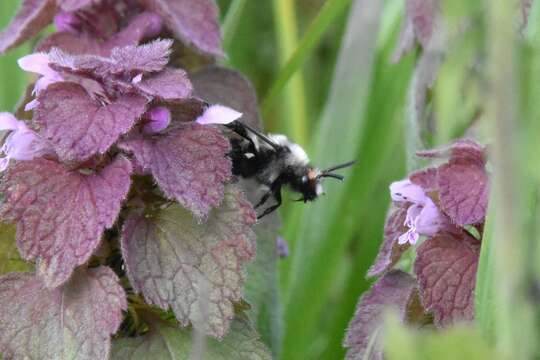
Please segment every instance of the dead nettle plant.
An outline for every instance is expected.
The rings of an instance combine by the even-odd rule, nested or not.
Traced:
[[[18,60],[22,69],[36,75],[36,82],[29,89],[16,114],[0,113],[0,129],[5,131],[0,164],[2,170],[0,215],[2,222],[16,224],[16,244],[22,259],[36,263],[34,272],[4,274],[0,279],[0,353],[7,359],[55,359],[59,358],[106,359],[111,355],[111,336],[116,337],[113,346],[114,359],[171,355],[188,358],[192,332],[211,336],[207,351],[226,358],[271,358],[242,311],[246,267],[256,254],[253,230],[257,215],[231,175],[230,144],[219,125],[230,122],[244,115],[244,121],[258,122],[257,102],[250,84],[242,75],[222,67],[203,67],[223,55],[217,8],[213,0],[24,0],[17,14],[0,36],[0,53],[9,50],[34,37],[53,21],[57,31],[38,41],[35,52]],[[199,65],[196,73],[180,67],[184,56]]]
[[[368,271],[367,276],[376,279],[371,289],[360,298],[345,337],[344,346],[348,349],[347,359],[384,359],[384,313],[390,309],[397,312],[401,322],[414,328],[430,328],[441,329],[460,323],[471,323],[474,319],[475,287],[490,187],[489,174],[486,168],[488,154],[485,147],[472,138],[462,138],[443,148],[416,152],[416,156],[433,163],[429,167],[410,173],[406,179],[392,183],[390,187],[391,203],[384,229],[384,238],[375,261]],[[424,112],[426,94],[434,83],[445,54],[450,50],[444,47],[445,22],[442,13],[442,0],[406,0],[405,13],[400,36],[392,59],[396,62],[419,44],[421,48],[417,63],[417,71],[421,80],[414,89],[415,99],[422,98],[421,102],[415,101],[416,111]],[[522,29],[526,23],[531,4],[529,0],[515,1],[518,12],[516,29]],[[400,264],[405,253],[407,259]],[[413,264],[408,272],[411,258]],[[465,33],[462,27],[459,33]]]

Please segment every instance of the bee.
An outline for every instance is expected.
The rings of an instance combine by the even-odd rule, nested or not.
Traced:
[[[296,201],[308,202],[315,200],[324,193],[322,181],[326,178],[330,178],[343,181],[344,177],[334,171],[352,166],[357,161],[351,161],[322,170],[311,165],[307,154],[301,146],[289,140],[285,135],[277,134],[264,134],[246,123],[236,120],[225,126],[239,136],[231,136],[231,151],[229,155],[232,161],[232,171],[234,175],[248,179],[253,179],[267,190],[255,206],[255,210],[264,205],[271,197],[275,200],[275,204],[266,208],[258,217],[259,219],[277,210],[282,204],[281,189],[286,186],[303,196]]]

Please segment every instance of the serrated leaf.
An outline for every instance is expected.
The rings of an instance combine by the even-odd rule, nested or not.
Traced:
[[[166,101],[180,101],[190,97],[192,90],[192,85],[185,71],[180,69],[164,69],[164,70],[144,78],[140,83],[135,84],[136,87],[145,94],[153,98]]]
[[[455,164],[448,164],[441,166],[438,170],[438,177],[439,195],[443,211],[457,224],[461,226],[483,222],[485,219],[489,193],[489,184],[487,175],[483,167]]]
[[[152,358],[163,360],[189,360],[192,349],[192,335],[190,331],[178,329],[163,322],[154,321],[150,326],[150,332],[139,338],[120,339],[113,342],[112,359],[125,360],[142,360]],[[260,341],[258,335],[246,321],[241,319],[237,319],[232,322],[230,333],[220,342],[213,339],[206,339],[203,356],[199,360],[271,360],[272,358],[265,346]]]
[[[440,327],[445,327],[460,321],[471,321],[474,316],[474,293],[480,249],[480,242],[462,231],[461,233],[442,233],[423,242],[417,249],[417,256],[414,266],[414,271],[417,276],[420,288],[420,295],[423,305],[427,311],[433,311],[435,318],[435,324]]]
[[[163,18],[168,28],[180,39],[188,45],[193,45],[199,50],[208,54],[222,56],[223,52],[221,48],[221,33],[219,23],[219,9],[213,0],[141,0],[142,4],[150,10],[155,12]]]
[[[392,309],[397,310],[403,321],[406,316],[406,309],[410,299],[413,294],[416,287],[416,282],[413,277],[406,273],[396,270],[394,270],[382,276],[373,286],[370,291],[366,293],[361,297],[357,306],[355,314],[349,325],[344,343],[344,346],[348,348],[346,359],[351,360],[383,360],[382,347],[381,340],[379,334],[383,325],[383,315],[386,310]]]
[[[379,276],[393,267],[399,260],[402,254],[410,247],[409,243],[401,245],[398,242],[400,236],[408,231],[408,228],[405,223],[408,207],[404,206],[395,206],[389,210],[386,221],[384,231],[384,238],[375,261],[373,265],[369,269],[367,275],[371,277]]]
[[[35,120],[41,127],[41,135],[50,141],[62,161],[67,162],[81,162],[96,154],[103,154],[116,142],[120,135],[126,133],[145,112],[147,100],[139,95],[125,95],[108,105],[103,105],[92,99],[82,86],[72,83],[56,83],[48,87],[38,96],[39,102],[35,115]]]
[[[3,53],[10,49],[14,48],[38,34],[42,29],[52,21],[55,14],[57,6],[55,0],[23,0],[17,13],[11,23],[0,34],[0,53]]]
[[[96,76],[104,78],[114,75],[125,74],[134,74],[156,72],[164,69],[168,62],[171,51],[172,40],[168,39],[158,40],[143,45],[137,46],[133,45],[113,48],[109,57],[93,55],[73,55],[65,52],[59,49],[54,49],[49,53],[49,57],[52,67],[59,70],[84,73],[90,73]]]
[[[0,278],[0,350],[6,359],[107,359],[110,348],[110,335],[116,332],[122,320],[122,310],[126,309],[127,305],[123,288],[119,285],[117,276],[107,266],[97,268],[79,270],[70,282],[63,287],[49,290],[40,279],[29,273],[12,273]]]
[[[230,142],[214,127],[190,123],[179,125],[168,133],[161,135],[147,136],[137,135],[119,144],[121,148],[134,154],[135,158],[143,170],[151,172],[160,187],[168,198],[176,200],[199,217],[205,217],[213,207],[218,206],[223,197],[224,183],[231,178],[231,161],[226,156],[230,149]]]
[[[17,224],[17,243],[22,256],[27,260],[37,260],[37,270],[47,287],[56,287],[67,281],[76,266],[83,264],[88,260],[99,243],[104,229],[112,226],[130,187],[131,164],[125,157],[120,157],[102,170],[92,175],[84,175],[76,170],[69,170],[55,162],[43,159],[19,162],[9,169],[0,187],[5,197],[0,213],[3,220]]]
[[[195,91],[195,95],[212,104],[219,104],[227,106],[243,114],[241,121],[260,129],[262,125],[261,117],[259,111],[257,95],[255,90],[249,79],[239,72],[234,70],[216,66],[209,66],[197,72],[191,76]]]
[[[250,228],[256,222],[256,216],[252,207],[237,189],[229,188],[220,207],[211,211],[205,223],[201,224],[189,212],[177,205],[172,205],[165,209],[146,216],[131,214],[126,221],[122,233],[122,250],[128,276],[135,291],[142,292],[147,301],[164,309],[171,307],[182,326],[191,324],[205,333],[221,339],[226,334],[234,314],[233,303],[240,300],[246,276],[245,267],[255,254],[254,235]]]
[[[0,275],[2,275],[11,272],[24,272],[31,271],[33,268],[32,264],[21,259],[16,244],[16,230],[15,226],[7,224],[0,224]]]

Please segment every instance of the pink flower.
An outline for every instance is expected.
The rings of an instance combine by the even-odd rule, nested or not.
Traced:
[[[400,236],[398,242],[400,244],[409,243],[413,245],[416,243],[420,235],[424,235],[431,236],[436,234],[440,228],[443,222],[440,212],[430,197],[426,195],[424,191],[420,186],[413,184],[410,180],[406,179],[401,181],[395,182],[390,185],[392,200],[399,203],[410,203],[407,213],[405,223],[409,230]]]
[[[144,117],[148,122],[143,126],[143,131],[148,134],[152,134],[160,132],[167,128],[170,123],[171,119],[171,114],[168,108],[162,106],[158,106],[153,108],[145,113]]]
[[[49,58],[48,54],[42,53],[35,53],[23,57],[18,60],[18,64],[23,70],[43,76],[37,80],[33,92],[34,95],[39,95],[40,92],[44,90],[50,85],[54,83],[64,81],[63,77],[49,66]],[[28,111],[33,110],[38,104],[37,100],[33,100],[25,106],[25,110]]]
[[[198,117],[195,121],[200,124],[206,125],[209,124],[227,124],[232,122],[240,118],[243,114],[231,108],[222,105],[216,104],[217,105],[212,105],[207,108],[202,115]]]
[[[0,113],[0,130],[11,130],[10,134],[6,138],[3,145],[0,149],[0,153],[5,156],[0,157],[0,171],[4,171],[8,166],[11,159],[18,160],[31,160],[37,157],[41,156],[50,152],[50,149],[42,138],[37,134],[26,126],[24,122],[17,120],[11,113]]]

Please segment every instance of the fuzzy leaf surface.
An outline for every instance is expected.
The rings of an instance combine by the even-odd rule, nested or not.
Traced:
[[[163,18],[167,27],[179,38],[188,45],[192,45],[201,51],[210,55],[224,55],[221,46],[221,32],[219,22],[219,9],[213,0],[142,0],[143,5]]]
[[[162,71],[144,78],[141,82],[134,85],[145,94],[151,97],[166,101],[181,101],[191,96],[192,89],[192,85],[185,71],[178,69],[166,69]]]
[[[408,243],[401,245],[398,242],[400,236],[408,231],[408,229],[405,225],[405,221],[408,207],[400,206],[396,206],[391,208],[387,216],[384,231],[384,239],[379,250],[377,257],[373,265],[369,269],[367,275],[371,277],[379,276],[393,267],[400,258],[403,253],[409,248],[410,244]]]
[[[146,44],[138,46],[131,46],[117,47],[113,49],[108,57],[93,55],[72,55],[59,49],[54,49],[50,52],[49,56],[52,66],[57,69],[67,71],[93,74],[99,77],[105,78],[112,75],[148,73],[155,72],[162,70],[168,63],[171,50],[172,40],[157,40]]]
[[[103,105],[92,99],[82,86],[72,83],[58,83],[50,86],[39,95],[39,104],[36,110],[35,120],[41,127],[41,135],[50,141],[62,161],[69,162],[81,162],[88,159],[96,154],[103,154],[116,142],[120,135],[126,133],[145,112],[147,102],[144,97],[136,95],[126,95],[107,105]]]
[[[414,271],[417,276],[420,288],[420,296],[423,304],[427,311],[433,311],[435,318],[435,326],[445,327],[460,321],[471,321],[474,316],[474,292],[480,247],[479,241],[462,232],[460,234],[454,233],[442,233],[423,242],[417,249],[417,256],[414,266]]]
[[[237,189],[232,188],[227,191],[220,207],[213,210],[204,224],[199,223],[190,212],[175,204],[154,214],[145,216],[133,214],[126,220],[122,233],[121,245],[128,276],[135,291],[142,292],[148,302],[164,309],[171,307],[182,326],[192,324],[205,333],[221,339],[226,335],[230,322],[234,315],[233,302],[241,300],[246,274],[246,266],[255,254],[254,235],[250,229],[257,219],[252,206]],[[206,319],[200,314],[207,313]]]
[[[97,268],[79,270],[65,286],[49,290],[39,278],[30,273],[13,273],[0,277],[0,349],[6,359],[107,359],[110,351],[110,336],[116,332],[122,320],[122,310],[126,309],[127,305],[123,288],[119,285],[117,276],[107,266]]]
[[[11,22],[0,34],[0,54],[14,48],[38,34],[45,26],[52,22],[57,9],[56,0],[23,0],[17,13]]]
[[[151,358],[163,360],[189,360],[192,349],[192,332],[176,328],[162,322],[152,322],[149,333],[139,338],[125,339],[120,339],[113,342],[112,358],[120,360],[145,360]],[[204,353],[201,360],[271,360],[272,358],[265,346],[260,341],[258,335],[245,320],[237,319],[232,322],[230,333],[221,341],[207,339]]]
[[[383,325],[383,320],[382,316],[385,310],[396,309],[403,320],[406,316],[406,309],[411,297],[414,293],[416,286],[416,282],[413,277],[406,273],[396,270],[392,270],[380,278],[372,287],[370,291],[366,293],[361,297],[357,306],[355,314],[349,325],[344,343],[344,346],[348,348],[346,359],[351,360],[383,360],[382,346],[378,335]]]
[[[135,158],[143,170],[151,172],[160,187],[168,198],[176,200],[199,217],[205,217],[211,209],[219,204],[223,198],[224,184],[231,176],[231,162],[226,156],[230,148],[229,141],[214,127],[190,123],[182,124],[164,135],[144,136],[138,136],[123,142],[119,145],[121,148],[134,154]]]
[[[84,175],[75,170],[68,170],[63,165],[44,159],[19,162],[9,169],[0,187],[5,197],[0,212],[1,219],[17,224],[17,243],[22,256],[27,260],[37,260],[37,270],[47,287],[56,287],[67,281],[75,267],[85,263],[99,244],[103,231],[112,226],[120,210],[122,202],[127,195],[131,182],[130,176],[132,169],[131,163],[125,157],[119,157],[102,170],[92,175]]]

